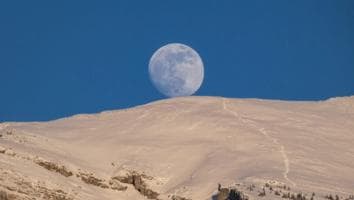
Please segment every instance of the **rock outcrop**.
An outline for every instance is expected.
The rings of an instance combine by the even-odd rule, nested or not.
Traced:
[[[109,188],[109,186],[103,182],[105,182],[105,180],[94,177],[92,173],[90,174],[81,172],[80,171],[78,175],[77,173],[77,177],[80,177],[82,181],[88,184],[94,185],[102,188]]]
[[[218,189],[218,193],[215,195],[214,195],[212,199],[215,200],[248,200],[248,197],[245,195],[240,191],[236,188],[222,188],[220,184],[219,183]]]
[[[159,193],[156,192],[147,187],[147,185],[144,180],[145,179],[150,179],[152,178],[142,173],[139,173],[135,171],[131,171],[129,172],[128,172],[123,175],[113,177],[112,180],[117,180],[120,182],[133,185],[136,190],[140,193],[145,196],[149,199],[158,199]]]
[[[66,177],[69,177],[73,175],[74,174],[65,167],[66,166],[60,165],[59,165],[55,163],[41,159],[37,159],[33,161],[40,166],[50,171],[53,171],[58,173]]]

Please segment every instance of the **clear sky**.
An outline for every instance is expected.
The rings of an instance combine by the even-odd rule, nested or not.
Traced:
[[[227,1],[205,0],[195,1],[187,0],[169,1],[163,0],[141,1],[20,1],[0,1],[0,121],[37,121],[54,119],[79,113],[93,113],[105,110],[125,108],[165,98],[151,84],[148,73],[148,62],[155,50],[168,43],[177,42],[189,45],[198,51],[205,65],[205,76],[203,84],[195,95],[220,96],[242,98],[258,98],[296,100],[320,100],[335,96],[354,95],[354,0],[348,0],[231,0]]]

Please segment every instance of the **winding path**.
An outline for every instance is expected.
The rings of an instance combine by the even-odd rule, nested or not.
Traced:
[[[269,135],[265,128],[261,127],[259,128],[254,121],[247,119],[244,118],[239,114],[235,111],[228,108],[227,105],[227,101],[224,97],[223,99],[222,104],[223,109],[231,114],[243,123],[252,127],[256,129],[276,146],[279,147],[279,152],[281,155],[283,159],[284,165],[284,170],[282,174],[285,180],[289,182],[292,186],[296,186],[296,183],[289,179],[288,174],[290,171],[290,162],[288,157],[286,153],[284,145],[280,144],[278,140],[278,139],[275,138]]]
[[[270,136],[267,131],[263,128],[260,128],[259,131],[260,132],[266,137],[274,143],[272,144],[274,144],[279,147],[279,151],[281,154],[283,158],[284,166],[283,176],[285,180],[286,180],[294,186],[296,186],[296,184],[288,178],[288,174],[290,170],[289,159],[285,151],[285,147],[278,142],[278,139],[275,138]]]

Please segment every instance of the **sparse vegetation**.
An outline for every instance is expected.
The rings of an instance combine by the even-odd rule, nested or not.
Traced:
[[[314,191],[311,196],[310,200],[314,200],[315,195]]]
[[[264,189],[263,187],[261,192],[259,192],[258,196],[261,197],[262,197],[266,196],[265,187]]]
[[[298,193],[296,196],[296,198],[292,200],[306,200],[305,194],[304,196],[302,193]]]
[[[295,194],[291,194],[290,197],[290,199],[294,200],[296,198]]]
[[[330,200],[334,200],[334,196],[333,198],[332,194],[328,194],[330,195],[326,195],[325,198]]]
[[[282,198],[286,198],[290,199],[291,195],[290,196],[290,192],[286,193],[283,193]]]
[[[247,189],[250,191],[253,191],[255,189],[255,185],[254,184],[250,184],[252,185],[249,185]]]
[[[214,196],[213,195],[213,199],[218,200],[248,200],[248,197],[245,195],[240,191],[236,188],[222,188],[220,184],[218,186],[218,194]]]

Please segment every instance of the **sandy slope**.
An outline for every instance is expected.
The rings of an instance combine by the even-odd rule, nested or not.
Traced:
[[[167,198],[173,194],[194,199],[210,199],[217,188],[217,182],[223,185],[244,184],[255,184],[260,189],[265,182],[273,181],[277,184],[290,186],[294,191],[322,194],[334,193],[345,196],[354,193],[354,97],[336,98],[320,102],[293,102],[250,99],[229,99],[218,97],[185,97],[160,101],[129,109],[105,112],[92,115],[80,115],[43,123],[0,123],[0,188],[12,194],[16,194],[24,198],[28,195],[46,199],[55,198],[49,196],[61,195],[69,199],[145,199],[132,185],[120,182],[114,183],[128,188],[124,191],[112,189],[112,177],[123,177],[135,173],[143,176],[144,185],[153,191],[160,193],[159,199]],[[103,185],[83,181],[88,175],[100,180]],[[57,166],[45,167],[43,161]],[[257,197],[251,192],[247,192],[250,197]],[[66,178],[65,171],[73,174]],[[50,193],[46,197],[43,193]]]

